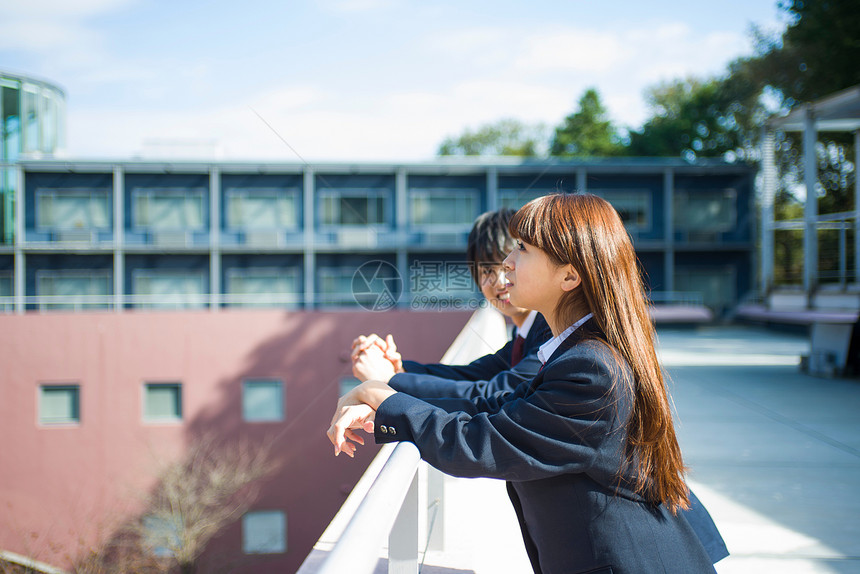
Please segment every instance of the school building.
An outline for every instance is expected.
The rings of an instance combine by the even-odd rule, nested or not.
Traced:
[[[718,317],[734,308],[754,287],[754,168],[717,161],[644,158],[579,160],[456,159],[411,163],[319,163],[80,159],[64,157],[65,93],[44,80],[0,72],[0,412],[0,435],[7,438],[0,452],[0,550],[70,569],[77,552],[110,536],[117,524],[146,510],[136,495],[158,486],[157,462],[179,460],[194,442],[211,436],[270,440],[283,466],[263,484],[256,504],[217,538],[202,560],[241,572],[294,572],[359,477],[362,466],[332,457],[323,432],[338,395],[351,382],[347,350],[352,337],[365,332],[394,333],[406,357],[436,361],[480,302],[463,255],[473,219],[486,210],[518,206],[545,193],[580,190],[600,195],[616,206],[633,240],[654,301],[680,307],[707,307]],[[157,537],[175,532],[154,523]]]

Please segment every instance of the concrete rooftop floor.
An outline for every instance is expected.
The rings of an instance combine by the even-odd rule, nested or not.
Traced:
[[[798,371],[799,357],[809,349],[805,336],[748,327],[705,327],[685,330],[660,329],[660,354],[672,379],[672,391],[677,410],[679,439],[690,471],[689,483],[715,519],[732,555],[715,565],[719,574],[795,574],[860,573],[860,380],[814,378]],[[512,510],[501,482],[484,479],[470,480],[446,479],[445,551],[428,551],[422,573],[472,571],[478,574],[522,573],[530,571]]]

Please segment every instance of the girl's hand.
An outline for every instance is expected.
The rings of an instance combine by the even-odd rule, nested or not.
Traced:
[[[353,362],[352,371],[354,376],[362,381],[371,380],[379,380],[387,383],[396,372],[394,365],[380,347],[373,345],[356,355],[353,355]]]
[[[397,348],[392,335],[390,333],[384,340],[375,334],[364,336],[360,336],[353,340],[351,351],[351,357],[354,364],[357,361],[362,353],[367,352],[375,347],[379,348],[383,353],[385,358],[391,363],[395,373],[400,373],[405,372],[402,365],[402,356],[397,352]]]
[[[350,391],[342,396],[338,401],[335,413],[331,420],[331,426],[335,423],[343,409],[350,406],[368,405],[375,411],[383,401],[391,395],[397,392],[383,381],[368,380],[354,388]]]
[[[327,435],[335,448],[335,457],[343,451],[350,457],[354,456],[356,448],[355,444],[363,445],[365,439],[353,431],[361,429],[368,433],[373,433],[376,410],[385,399],[397,392],[382,381],[369,380],[356,387],[339,399],[337,407],[328,430]]]
[[[365,440],[354,431],[360,429],[372,434],[374,428],[375,410],[365,403],[358,405],[351,405],[340,408],[335,414],[334,421],[326,433],[335,448],[335,456],[343,452],[352,458],[357,448],[356,444],[363,445]]]
[[[366,336],[362,335],[353,340],[351,351],[352,359],[354,360],[361,353],[365,351],[372,346],[376,346],[385,351],[387,347],[387,342],[377,335],[375,334],[371,334]]]
[[[401,373],[405,372],[402,362],[402,358],[399,352],[397,352],[397,348],[392,335],[390,333],[386,338],[386,343],[385,356],[391,363],[394,369],[395,373]]]

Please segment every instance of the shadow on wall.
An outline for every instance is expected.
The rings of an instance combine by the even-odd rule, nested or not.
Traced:
[[[182,380],[183,408],[187,416],[183,431],[184,449],[174,460],[162,464],[143,511],[117,530],[98,554],[77,562],[83,572],[109,572],[102,557],[142,572],[295,572],[378,450],[371,440],[353,459],[333,456],[333,449],[325,435],[343,380],[351,377],[350,346],[355,336],[369,333],[394,334],[404,356],[423,361],[437,361],[468,319],[469,313],[361,312],[316,312],[226,311],[218,313],[162,314],[174,330],[169,340],[144,344],[139,350],[152,357],[166,357],[162,368],[149,367],[149,377]],[[286,526],[286,551],[244,551],[242,517],[245,512],[284,513]],[[246,381],[282,381],[283,420],[250,423],[243,417],[243,386]],[[155,548],[160,557],[134,550],[141,547]]]

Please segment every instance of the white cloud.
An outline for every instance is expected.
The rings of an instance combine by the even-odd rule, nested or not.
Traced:
[[[469,116],[478,111],[479,116],[490,120],[511,117],[531,122],[544,120],[548,117],[561,113],[570,106],[570,98],[566,92],[535,82],[517,82],[499,79],[469,81],[454,87],[451,95],[450,108],[455,111],[460,105]]]
[[[551,71],[602,72],[628,60],[633,51],[622,43],[616,32],[600,32],[577,29],[571,29],[566,31],[546,35],[540,34],[525,38],[523,45],[522,55],[516,59],[514,65],[519,70],[546,72]]]

